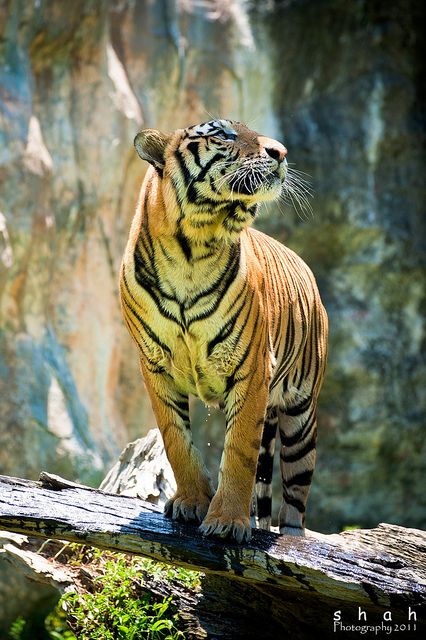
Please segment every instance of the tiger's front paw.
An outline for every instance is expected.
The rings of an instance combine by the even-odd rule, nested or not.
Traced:
[[[206,495],[193,495],[191,496],[178,491],[171,499],[166,502],[164,509],[164,513],[166,517],[187,521],[194,521],[199,523],[203,521],[208,511],[210,503],[210,497]]]
[[[206,517],[199,528],[202,534],[206,536],[212,535],[224,538],[231,537],[235,539],[238,543],[249,542],[251,538],[251,530],[249,518],[242,517],[240,518],[229,520],[226,518],[220,518]]]
[[[235,539],[238,543],[249,542],[251,538],[251,530],[249,514],[242,513],[240,508],[230,506],[224,507],[225,501],[221,500],[217,494],[213,499],[208,512],[199,529],[203,535],[207,536],[211,535],[223,538],[231,537]]]

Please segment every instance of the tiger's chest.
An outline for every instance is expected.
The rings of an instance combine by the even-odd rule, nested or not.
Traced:
[[[238,264],[233,266],[232,261],[225,260],[225,269],[212,266],[206,269],[200,268],[197,273],[170,265],[157,265],[155,274],[149,271],[149,266],[137,260],[125,269],[124,279],[132,301],[131,308],[137,307],[138,318],[134,318],[128,324],[144,358],[151,369],[166,374],[172,378],[180,392],[185,394],[192,393],[208,404],[215,403],[221,399],[226,387],[227,379],[234,371],[238,363],[241,347],[238,343],[238,319],[234,322],[232,331],[223,331],[229,319],[229,309],[232,305],[233,291],[238,284]],[[127,313],[130,317],[133,310],[128,308]],[[126,315],[126,303],[122,308]]]
[[[189,327],[180,326],[172,320],[166,320],[155,311],[151,309],[151,313],[146,315],[146,319],[155,330],[157,334],[146,340],[143,350],[145,356],[151,365],[155,365],[172,378],[180,392],[186,394],[192,393],[208,404],[215,403],[222,397],[226,387],[227,378],[233,373],[238,361],[238,352],[235,348],[235,339],[231,336],[213,345],[214,338],[220,334],[223,323],[220,313],[216,313],[212,318],[207,318],[191,323]]]
[[[225,341],[216,347],[212,353],[208,353],[206,347],[209,343],[209,338],[202,330],[202,326],[193,331],[179,332],[171,338],[172,352],[166,365],[168,372],[172,377],[178,389],[183,393],[191,393],[198,396],[201,400],[208,404],[214,404],[220,400],[225,390],[227,378],[234,371],[236,363],[230,342]]]

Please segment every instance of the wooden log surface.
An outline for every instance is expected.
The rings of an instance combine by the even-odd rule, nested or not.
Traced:
[[[350,531],[332,535],[324,535],[311,532],[304,538],[296,538],[255,530],[251,542],[245,545],[201,536],[195,526],[166,519],[159,508],[136,498],[110,494],[43,473],[39,482],[0,476],[0,529],[33,536],[66,540],[146,556],[156,560],[198,570],[205,573],[216,594],[214,605],[219,616],[226,617],[226,607],[220,608],[218,593],[222,592],[230,607],[229,616],[235,615],[237,601],[242,607],[255,597],[257,605],[251,603],[251,608],[275,609],[275,622],[271,623],[271,628],[285,629],[285,623],[279,620],[279,610],[291,612],[293,622],[304,622],[318,610],[327,611],[327,624],[332,625],[332,613],[345,604],[348,615],[357,613],[359,606],[377,618],[387,610],[392,612],[393,620],[407,621],[409,607],[416,612],[417,630],[422,622],[426,600],[426,532],[382,523],[375,529]],[[207,607],[204,615],[213,619],[212,609]],[[229,637],[240,637],[234,629]]]
[[[377,600],[388,603],[390,594],[411,596],[413,602],[426,602],[426,534],[418,530],[406,529],[393,525],[379,525],[377,529],[352,531],[330,536],[311,534],[304,538],[295,538],[254,530],[251,544],[243,545],[201,536],[195,526],[166,519],[159,508],[138,499],[109,494],[43,473],[39,482],[0,476],[0,529],[47,538],[58,538],[143,555],[158,560],[197,569],[206,572],[210,571],[293,589],[304,589],[307,583],[317,592],[330,594],[330,585],[335,584],[333,591],[346,592],[345,599],[363,600],[370,598],[369,589],[374,590]]]

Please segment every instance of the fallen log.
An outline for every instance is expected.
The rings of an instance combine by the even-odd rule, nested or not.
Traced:
[[[332,535],[325,535],[309,532],[306,538],[295,538],[254,530],[251,543],[244,545],[202,537],[195,526],[167,520],[158,507],[133,497],[119,496],[73,483],[43,472],[39,482],[0,476],[0,529],[37,537],[65,540],[146,556],[159,561],[188,567],[205,573],[201,596],[189,605],[204,631],[191,637],[228,638],[258,638],[260,628],[264,639],[291,632],[292,638],[309,638],[314,630],[326,637],[335,637],[335,631],[344,631],[351,637],[350,627],[370,626],[393,627],[417,635],[424,621],[426,599],[426,532],[382,523],[376,529],[350,531]]]

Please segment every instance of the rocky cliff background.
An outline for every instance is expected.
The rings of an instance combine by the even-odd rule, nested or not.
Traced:
[[[247,2],[240,0],[73,0],[0,0],[0,473],[36,478],[41,468],[96,485],[127,442],[143,434],[155,423],[139,373],[136,353],[120,317],[117,292],[118,269],[145,166],[133,152],[132,139],[141,127],[175,128],[210,119],[210,114],[241,119],[257,130],[284,141],[297,168],[308,173],[315,193],[312,216],[303,216],[285,203],[265,209],[258,225],[299,252],[314,270],[331,320],[330,359],[320,412],[318,465],[308,511],[308,527],[327,532],[349,525],[372,526],[383,520],[417,528],[426,526],[424,418],[426,367],[420,353],[424,342],[424,84],[423,3],[412,1],[318,0]],[[195,436],[214,469],[224,440],[219,418],[194,404]]]

